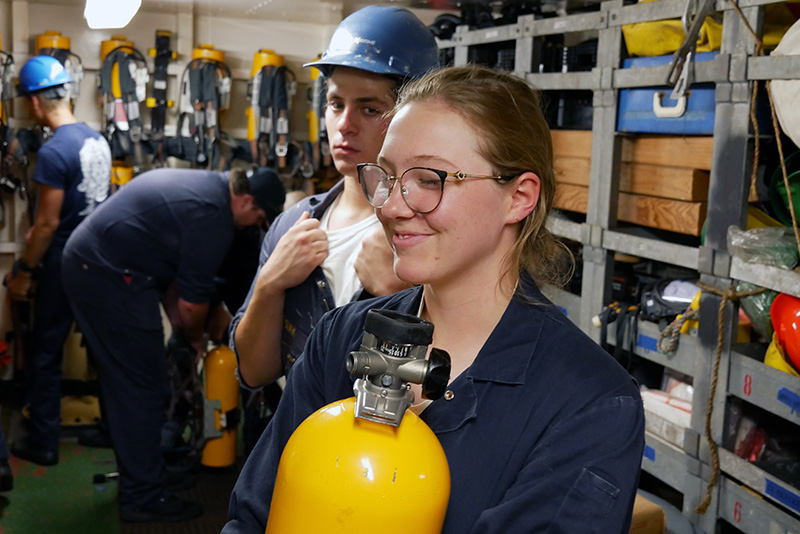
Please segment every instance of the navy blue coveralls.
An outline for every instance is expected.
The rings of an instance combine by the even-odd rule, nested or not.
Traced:
[[[61,418],[61,388],[63,348],[73,323],[73,315],[62,285],[61,268],[62,251],[66,241],[77,225],[100,203],[108,197],[110,185],[111,157],[107,142],[99,133],[83,123],[61,125],[57,128],[54,135],[39,151],[33,181],[64,191],[58,226],[50,244],[40,263],[41,269],[37,277],[34,313],[34,326],[31,347],[25,359],[28,398],[31,412],[29,443],[34,449],[57,453]]]
[[[449,394],[429,404],[420,416],[437,435],[447,457],[451,476],[451,493],[442,534],[495,533],[502,534],[567,533],[627,534],[629,528],[644,444],[644,411],[636,383],[618,363],[546,300],[528,277],[522,277],[518,292],[471,366],[448,384]],[[232,494],[224,534],[260,534],[264,532],[280,456],[292,432],[308,415],[332,402],[353,396],[354,378],[344,368],[347,355],[360,347],[366,313],[371,308],[393,309],[416,315],[423,288],[417,287],[396,294],[348,304],[325,315],[310,336],[306,349],[294,366],[276,414],[246,462]],[[298,503],[298,510],[315,508],[313,502]],[[534,304],[518,296],[523,292]]]
[[[74,232],[64,249],[63,262],[64,283],[77,320],[93,352],[120,475],[119,499],[121,508],[135,509],[149,505],[165,495],[165,463],[159,446],[168,395],[166,359],[160,304],[168,287],[175,281],[180,299],[200,304],[209,302],[215,291],[215,275],[229,248],[235,232],[227,174],[206,171],[170,169],[159,169],[144,173],[118,191]]]
[[[329,285],[321,266],[317,266],[301,284],[286,291],[284,306],[284,318],[281,339],[281,355],[286,374],[302,352],[308,337],[324,313],[336,307]],[[304,212],[308,211],[312,218],[320,219],[324,213],[344,189],[344,180],[341,180],[327,192],[304,198],[279,215],[270,227],[262,243],[258,271],[266,263],[281,238],[297,221]],[[229,345],[236,352],[235,332],[250,303],[257,280],[255,276],[244,303],[234,316],[230,326]],[[353,298],[361,298],[366,291],[362,291]],[[240,377],[243,387],[251,389]]]

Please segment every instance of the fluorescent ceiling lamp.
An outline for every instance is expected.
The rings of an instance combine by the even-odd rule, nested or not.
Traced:
[[[84,15],[90,29],[113,29],[125,27],[132,19],[137,12],[141,5],[141,0],[87,0]]]

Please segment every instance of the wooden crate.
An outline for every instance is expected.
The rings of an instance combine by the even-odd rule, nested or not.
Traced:
[[[622,144],[622,161],[620,171],[618,220],[695,236],[699,236],[706,216],[713,137],[691,137],[641,135],[634,137],[624,137]],[[554,150],[554,172],[558,184],[554,205],[558,209],[587,213],[592,133],[587,131],[554,130],[552,134]]]
[[[689,235],[700,236],[706,216],[707,206],[706,202],[689,202],[620,192],[618,208],[618,220]],[[587,213],[588,201],[588,187],[569,184],[558,184],[554,201],[554,208],[583,213]]]
[[[708,189],[710,173],[704,170],[697,169],[630,163],[622,163],[620,171],[619,191],[624,192],[687,201],[706,201],[708,196]],[[590,160],[585,158],[559,156],[554,159],[554,166],[556,182],[589,187]]]
[[[713,136],[694,136],[639,135],[622,137],[621,162],[657,165],[705,170],[710,170],[712,157]],[[568,156],[591,159],[592,132],[581,130],[552,130],[553,150],[556,157]]]
[[[712,159],[713,137],[709,136],[694,136],[690,137],[680,136],[640,135],[634,137],[624,137],[622,144],[621,161],[628,162],[705,170],[710,171]]]

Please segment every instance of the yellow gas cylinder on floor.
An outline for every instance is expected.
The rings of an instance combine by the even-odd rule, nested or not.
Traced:
[[[202,465],[210,467],[226,467],[234,464],[236,457],[236,452],[239,397],[239,384],[236,374],[237,363],[235,354],[228,346],[220,345],[209,352],[204,360],[206,401],[205,406],[205,427],[211,426],[212,420],[208,414],[213,413],[213,429],[205,428],[207,438],[203,449],[201,461]]]
[[[433,400],[442,396],[449,378],[450,360],[446,352],[433,348],[429,360],[424,360],[433,330],[432,324],[416,317],[386,310],[372,310],[368,313],[361,350],[350,354],[347,363],[348,372],[363,376],[353,385],[357,397],[333,402],[312,414],[293,433],[282,453],[273,492],[266,530],[266,534],[351,533],[376,528],[387,534],[397,533],[432,534],[441,532],[449,500],[450,478],[448,463],[443,449],[434,433],[409,407],[415,398],[407,386],[409,382],[422,383],[423,397]],[[420,324],[430,331],[420,334]],[[401,338],[391,336],[403,330]]]

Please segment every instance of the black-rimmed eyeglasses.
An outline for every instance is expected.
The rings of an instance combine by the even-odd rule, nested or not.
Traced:
[[[467,174],[461,171],[452,172],[422,167],[412,167],[403,172],[400,177],[391,176],[379,165],[371,163],[362,163],[357,165],[358,175],[362,189],[369,203],[376,208],[382,208],[388,200],[395,185],[399,182],[402,196],[407,206],[416,213],[426,214],[435,210],[441,202],[445,182],[448,177],[453,177],[460,181],[468,178],[473,179],[491,179],[502,181],[513,179],[513,176],[499,176]]]

